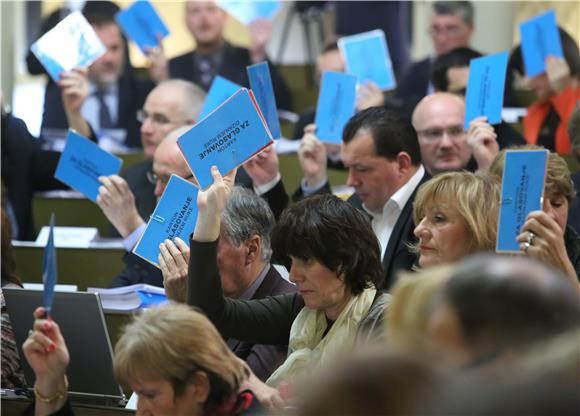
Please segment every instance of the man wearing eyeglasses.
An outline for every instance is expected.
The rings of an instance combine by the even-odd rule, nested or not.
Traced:
[[[463,129],[465,106],[463,98],[454,94],[438,92],[422,99],[417,106],[413,114],[412,123],[417,133],[421,154],[422,163],[428,172],[433,175],[448,171],[454,171],[464,169],[471,171],[480,170],[486,170],[499,150],[497,135],[493,127],[487,123],[485,117],[480,117],[472,121],[468,132]]]
[[[396,97],[404,101],[417,102],[426,95],[434,91],[429,79],[432,63],[436,57],[446,53],[455,48],[469,45],[474,28],[474,14],[473,5],[468,1],[437,1],[432,4],[433,13],[429,30],[433,45],[435,54],[413,64],[402,78],[396,92]]]
[[[153,157],[158,146],[169,133],[180,126],[192,126],[198,118],[206,95],[201,88],[190,82],[182,80],[166,80],[155,87],[147,97],[143,108],[137,114],[141,123],[141,141],[145,160],[129,168],[123,173],[122,177],[116,176],[114,181],[106,177],[101,180],[100,198],[97,202],[107,218],[115,228],[121,237],[125,238],[134,231],[141,218],[149,218],[156,205],[155,189],[156,181],[153,175]],[[105,205],[101,199],[106,195],[108,200]]]

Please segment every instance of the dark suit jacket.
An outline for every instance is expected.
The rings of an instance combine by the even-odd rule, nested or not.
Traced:
[[[23,121],[10,115],[2,116],[1,123],[1,175],[3,184],[6,189],[7,197],[14,211],[19,232],[13,238],[23,240],[35,240],[36,232],[33,221],[33,212],[32,205],[34,191],[46,191],[56,189],[66,189],[68,187],[53,177],[60,157],[60,153],[42,150],[39,141],[31,135]]]
[[[577,195],[575,199],[572,203],[569,208],[568,219],[568,226],[574,229],[576,233],[580,234],[580,170],[572,175],[572,179]]]
[[[418,241],[413,233],[415,226],[412,216],[412,211],[414,199],[418,188],[424,183],[432,177],[426,171],[423,177],[411,195],[403,209],[397,221],[389,239],[383,258],[384,279],[381,286],[383,290],[390,290],[397,278],[397,273],[401,270],[410,270],[417,261],[417,256],[409,250],[408,245]],[[347,201],[367,214],[362,207],[362,202],[355,192]],[[305,197],[304,196],[300,187],[293,195],[293,200],[297,201]],[[328,182],[317,194],[331,192]]]
[[[423,97],[427,94],[427,90],[430,78],[431,60],[428,56],[427,58],[416,62],[411,65],[405,73],[397,87],[395,95],[400,98],[408,98],[412,97],[421,99]]]
[[[132,148],[142,148],[140,136],[140,124],[137,120],[136,115],[137,111],[143,107],[146,97],[154,86],[153,82],[148,80],[140,80],[129,74],[125,74],[120,77],[118,84],[119,97],[118,104],[118,119],[115,128],[124,129],[128,132],[125,141],[125,145]],[[67,129],[68,125],[61,96],[60,88],[55,83],[50,83],[46,86],[43,118],[41,128]]]
[[[249,89],[249,82],[246,67],[252,64],[248,49],[234,46],[226,42],[224,45],[224,54],[222,62],[220,66],[217,70],[217,74],[231,81]],[[173,58],[169,62],[169,72],[171,78],[181,78],[195,83],[201,86],[198,72],[194,66],[194,56],[196,52],[195,50]],[[269,67],[278,108],[288,110],[292,110],[292,98],[288,87],[275,66],[269,62]]]
[[[285,360],[288,353],[288,349],[287,345],[268,345],[251,343],[230,338],[227,343],[231,350],[240,358],[246,361],[256,376],[264,382]],[[258,288],[252,299],[261,299],[266,297],[295,292],[296,288],[294,285],[282,278],[273,266],[271,266],[262,283]]]

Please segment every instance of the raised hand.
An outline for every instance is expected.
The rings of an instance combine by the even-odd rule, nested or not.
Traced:
[[[275,149],[273,145],[271,145],[253,157],[242,165],[252,180],[254,186],[260,186],[269,183],[279,176],[279,160]]]
[[[174,301],[185,303],[187,295],[187,279],[190,250],[186,243],[177,236],[174,242],[167,240],[160,245],[160,253],[158,260],[162,271],[164,287],[168,298]]]
[[[304,178],[307,186],[315,186],[327,180],[327,151],[325,145],[319,140],[315,134],[316,127],[313,123],[305,127],[305,133],[301,141],[298,153],[299,164],[304,174]]]
[[[493,127],[487,121],[487,117],[481,116],[471,121],[469,127],[467,134],[467,140],[478,166],[478,170],[487,172],[493,161],[499,151],[499,146],[497,140],[497,135]]]
[[[136,208],[134,196],[127,183],[123,178],[117,175],[112,175],[107,177],[103,176],[98,178],[102,185],[99,188],[99,194],[96,201],[98,206],[100,207],[107,218],[118,231],[124,239],[128,236],[144,222],[140,216]]]

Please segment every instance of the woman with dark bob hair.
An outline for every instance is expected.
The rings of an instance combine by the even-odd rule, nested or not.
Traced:
[[[355,343],[375,337],[382,328],[382,314],[390,297],[376,290],[382,276],[379,245],[367,219],[356,208],[334,196],[327,195],[308,198],[286,209],[275,228],[272,237],[274,252],[288,259],[290,266],[290,281],[296,284],[298,292],[246,301],[230,299],[223,296],[215,259],[220,227],[220,216],[233,186],[234,171],[222,178],[215,166],[212,170],[214,184],[198,194],[198,215],[196,228],[191,240],[188,282],[188,302],[204,311],[224,337],[231,337],[239,340],[264,344],[288,344],[290,348],[289,356],[267,381],[268,386],[277,387],[281,382],[292,383],[304,372],[329,361],[339,353],[352,349]],[[172,244],[174,258],[182,254]]]

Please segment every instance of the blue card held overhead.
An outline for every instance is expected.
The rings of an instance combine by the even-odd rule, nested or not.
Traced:
[[[356,92],[357,77],[355,76],[342,73],[327,71],[323,73],[320,91],[317,105],[315,122],[316,126],[316,133],[320,140],[329,143],[340,144],[342,141],[342,132],[345,125],[355,112]]]
[[[185,158],[203,190],[213,183],[211,168],[214,164],[223,175],[239,166],[273,142],[271,135],[260,112],[252,92],[244,88],[237,92],[209,115],[195,125],[177,140]]]
[[[261,18],[271,20],[281,7],[280,1],[274,0],[261,1],[259,0],[243,0],[239,1],[225,0],[218,0],[218,5],[242,23],[247,25],[256,20]]]
[[[54,296],[54,290],[57,280],[57,264],[56,251],[54,241],[54,227],[55,219],[54,212],[51,216],[49,234],[43,256],[42,272],[43,288],[43,304],[47,318],[50,314]]]
[[[266,61],[247,67],[250,85],[256,100],[273,138],[278,140],[281,136],[281,132],[275,96],[268,63]]]
[[[130,39],[137,44],[141,51],[146,55],[148,49],[159,46],[159,41],[158,36],[165,37],[169,34],[169,31],[154,8],[148,0],[138,0],[126,9],[118,13],[115,17],[119,25]]]
[[[503,171],[501,200],[496,247],[496,252],[520,252],[519,244],[516,239],[519,234],[528,214],[532,211],[541,210],[545,179],[548,150],[515,150],[506,152]]]
[[[545,72],[545,60],[548,56],[563,57],[563,51],[561,41],[556,22],[556,16],[554,10],[550,10],[520,24],[521,46],[522,55],[527,76],[532,77]]]
[[[172,175],[150,219],[144,232],[132,252],[145,260],[158,267],[159,245],[167,239],[173,241],[177,236],[188,244],[190,235],[194,230],[197,218],[197,198],[198,188],[190,182],[176,175]]]
[[[508,58],[508,52],[504,52],[470,60],[468,86],[467,84],[464,129],[467,130],[471,121],[480,116],[486,116],[490,124],[497,124],[501,122],[501,115],[503,106],[504,90]]]
[[[226,79],[218,75],[214,79],[206,97],[205,101],[202,107],[199,118],[201,119],[205,117],[240,89],[243,87]]]
[[[59,161],[55,174],[55,178],[66,184],[85,195],[88,198],[95,202],[98,195],[98,188],[102,185],[98,180],[98,176],[107,176],[118,174],[121,168],[122,160],[103,150],[96,144],[72,130],[69,130],[66,144]]]
[[[381,30],[375,30],[351,36],[340,38],[338,44],[341,52],[345,60],[347,73],[358,76],[358,82],[363,84],[369,80],[375,83],[383,90],[388,90],[396,88],[396,82],[393,71],[392,65],[384,32]]]
[[[106,49],[91,26],[80,12],[74,12],[66,17],[53,28],[42,36],[31,46],[31,50],[42,64],[50,76],[56,81],[60,80],[60,73],[69,71],[76,67],[87,67],[105,53]]]

